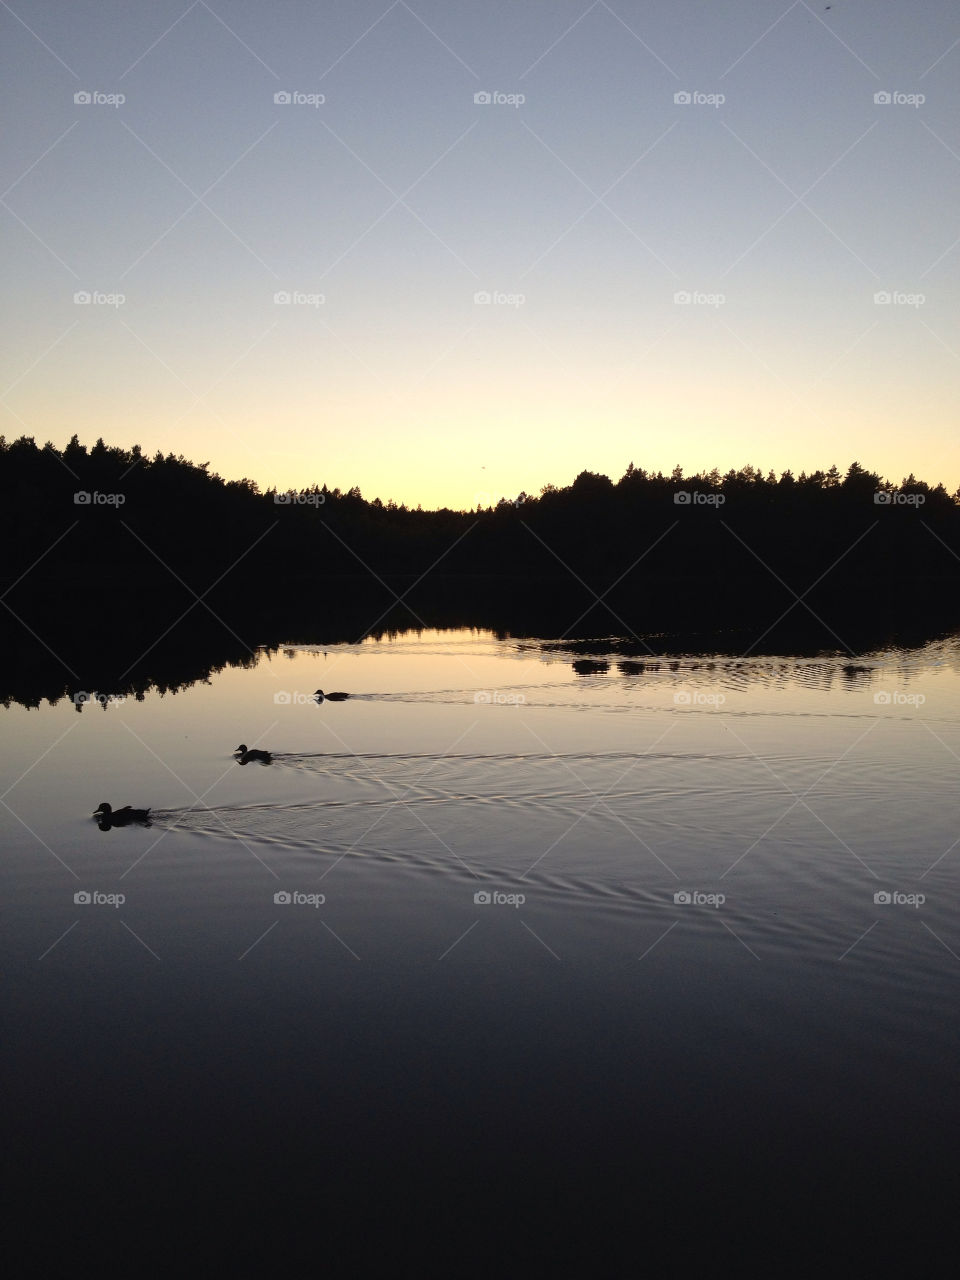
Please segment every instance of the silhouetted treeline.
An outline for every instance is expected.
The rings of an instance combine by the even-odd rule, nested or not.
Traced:
[[[199,565],[226,569],[239,557],[285,576],[305,570],[322,576],[368,570],[416,574],[443,556],[443,572],[521,573],[557,567],[557,557],[594,574],[601,557],[611,578],[645,552],[650,573],[701,575],[715,565],[731,570],[751,554],[823,570],[822,555],[847,551],[847,538],[877,526],[857,560],[878,566],[886,555],[905,565],[904,545],[933,554],[936,541],[929,533],[913,542],[915,531],[925,523],[953,534],[960,525],[960,497],[910,476],[895,486],[854,462],[843,476],[836,467],[806,475],[764,473],[750,466],[724,474],[649,473],[631,464],[619,481],[584,471],[566,488],[545,487],[538,498],[523,493],[484,511],[416,510],[316,484],[295,494],[261,493],[254,480],[227,481],[183,457],[107,447],[101,439],[89,450],[75,438],[61,451],[25,436],[11,443],[0,437],[0,519],[6,548],[14,552],[5,568],[15,576],[59,534],[71,530],[53,556],[56,565],[142,565],[144,551],[191,578]],[[721,533],[725,525],[748,541],[749,551]]]
[[[124,630],[130,650],[158,643],[159,630],[202,618],[233,629],[245,644],[317,638],[318,628],[361,635],[382,625],[475,625],[530,634],[608,634],[673,629],[706,634],[770,622],[789,609],[791,623],[810,627],[813,608],[822,646],[852,647],[838,622],[900,625],[921,619],[932,629],[950,623],[960,580],[960,496],[910,477],[895,486],[854,462],[847,469],[775,476],[752,467],[697,475],[649,473],[631,464],[617,481],[584,471],[566,488],[551,487],[472,512],[412,509],[317,484],[293,494],[262,493],[253,480],[225,481],[201,462],[97,444],[88,449],[74,437],[62,451],[25,437],[10,443],[0,437],[0,514],[4,551],[0,594],[24,645],[76,625],[87,635]]]

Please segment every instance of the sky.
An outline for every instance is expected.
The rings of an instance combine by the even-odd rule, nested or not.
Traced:
[[[960,10],[952,0],[728,0],[472,0],[351,0],[351,4],[185,0],[16,0],[0,5],[4,137],[0,146],[4,272],[0,432],[64,445],[69,437],[182,454],[230,478],[295,489],[317,483],[414,505],[467,508],[570,481],[584,469],[619,477],[630,463],[653,470],[844,468],[855,459],[896,483],[908,472],[959,488],[960,260]]]

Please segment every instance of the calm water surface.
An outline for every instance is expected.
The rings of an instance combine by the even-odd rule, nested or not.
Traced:
[[[613,641],[584,656],[560,641],[499,640],[486,633],[441,632],[325,649],[295,647],[172,696],[3,711],[3,968],[7,993],[9,1141],[24,1202],[69,1200],[81,1220],[121,1199],[127,1212],[241,1223],[260,1213],[309,1220],[336,1251],[357,1244],[356,1205],[375,1206],[388,1242],[423,1217],[477,1251],[509,1238],[518,1262],[565,1258],[575,1234],[588,1255],[629,1231],[669,1240],[678,1275],[694,1251],[750,1241],[789,1271],[790,1251],[828,1211],[843,1225],[833,1255],[854,1267],[887,1213],[908,1217],[912,1233],[935,1229],[955,1197],[960,942],[960,646],[954,641],[851,658],[623,658]],[[153,808],[153,825],[101,831],[89,815],[101,800]],[[272,763],[237,765],[231,753],[240,742],[272,751]],[[313,702],[316,687],[352,692],[348,702]]]

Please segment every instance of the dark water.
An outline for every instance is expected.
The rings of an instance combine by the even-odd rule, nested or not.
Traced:
[[[956,1192],[960,843],[960,646],[954,641],[842,659],[683,657],[624,661],[614,646],[497,640],[485,633],[452,632],[277,654],[171,696],[3,711],[3,963],[6,993],[5,1091],[14,1206],[43,1204],[82,1254],[134,1222],[156,1256],[172,1245],[213,1266],[227,1249],[279,1270],[292,1239],[315,1241],[315,1268],[338,1274],[392,1274],[402,1257],[428,1275],[592,1267],[595,1274],[687,1274],[700,1261],[751,1256],[762,1274],[807,1274],[817,1258],[854,1271],[941,1231]],[[152,807],[152,824],[101,831],[89,815],[101,800]],[[273,751],[272,763],[237,766],[230,752],[241,742]],[[312,702],[316,687],[353,693],[344,703]]]

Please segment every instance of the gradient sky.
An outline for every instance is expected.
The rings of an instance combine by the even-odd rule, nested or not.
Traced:
[[[4,131],[0,214],[6,235],[1,431],[64,444],[70,436],[181,453],[222,473],[287,488],[321,482],[411,504],[463,506],[569,481],[583,468],[619,477],[629,462],[652,469],[844,467],[855,458],[897,482],[906,471],[960,487],[957,417],[960,251],[960,8],[951,0],[637,2],[633,0],[354,0],[350,3],[17,0],[2,6]],[[74,102],[77,92],[126,96],[122,105]],[[273,102],[280,92],[326,96],[322,105]],[[74,303],[81,292],[126,297],[122,305]],[[525,102],[474,103],[477,92],[524,95]],[[925,96],[923,103],[873,101],[880,92]],[[682,93],[725,96],[723,103],[674,101]],[[281,291],[325,300],[277,305]]]

